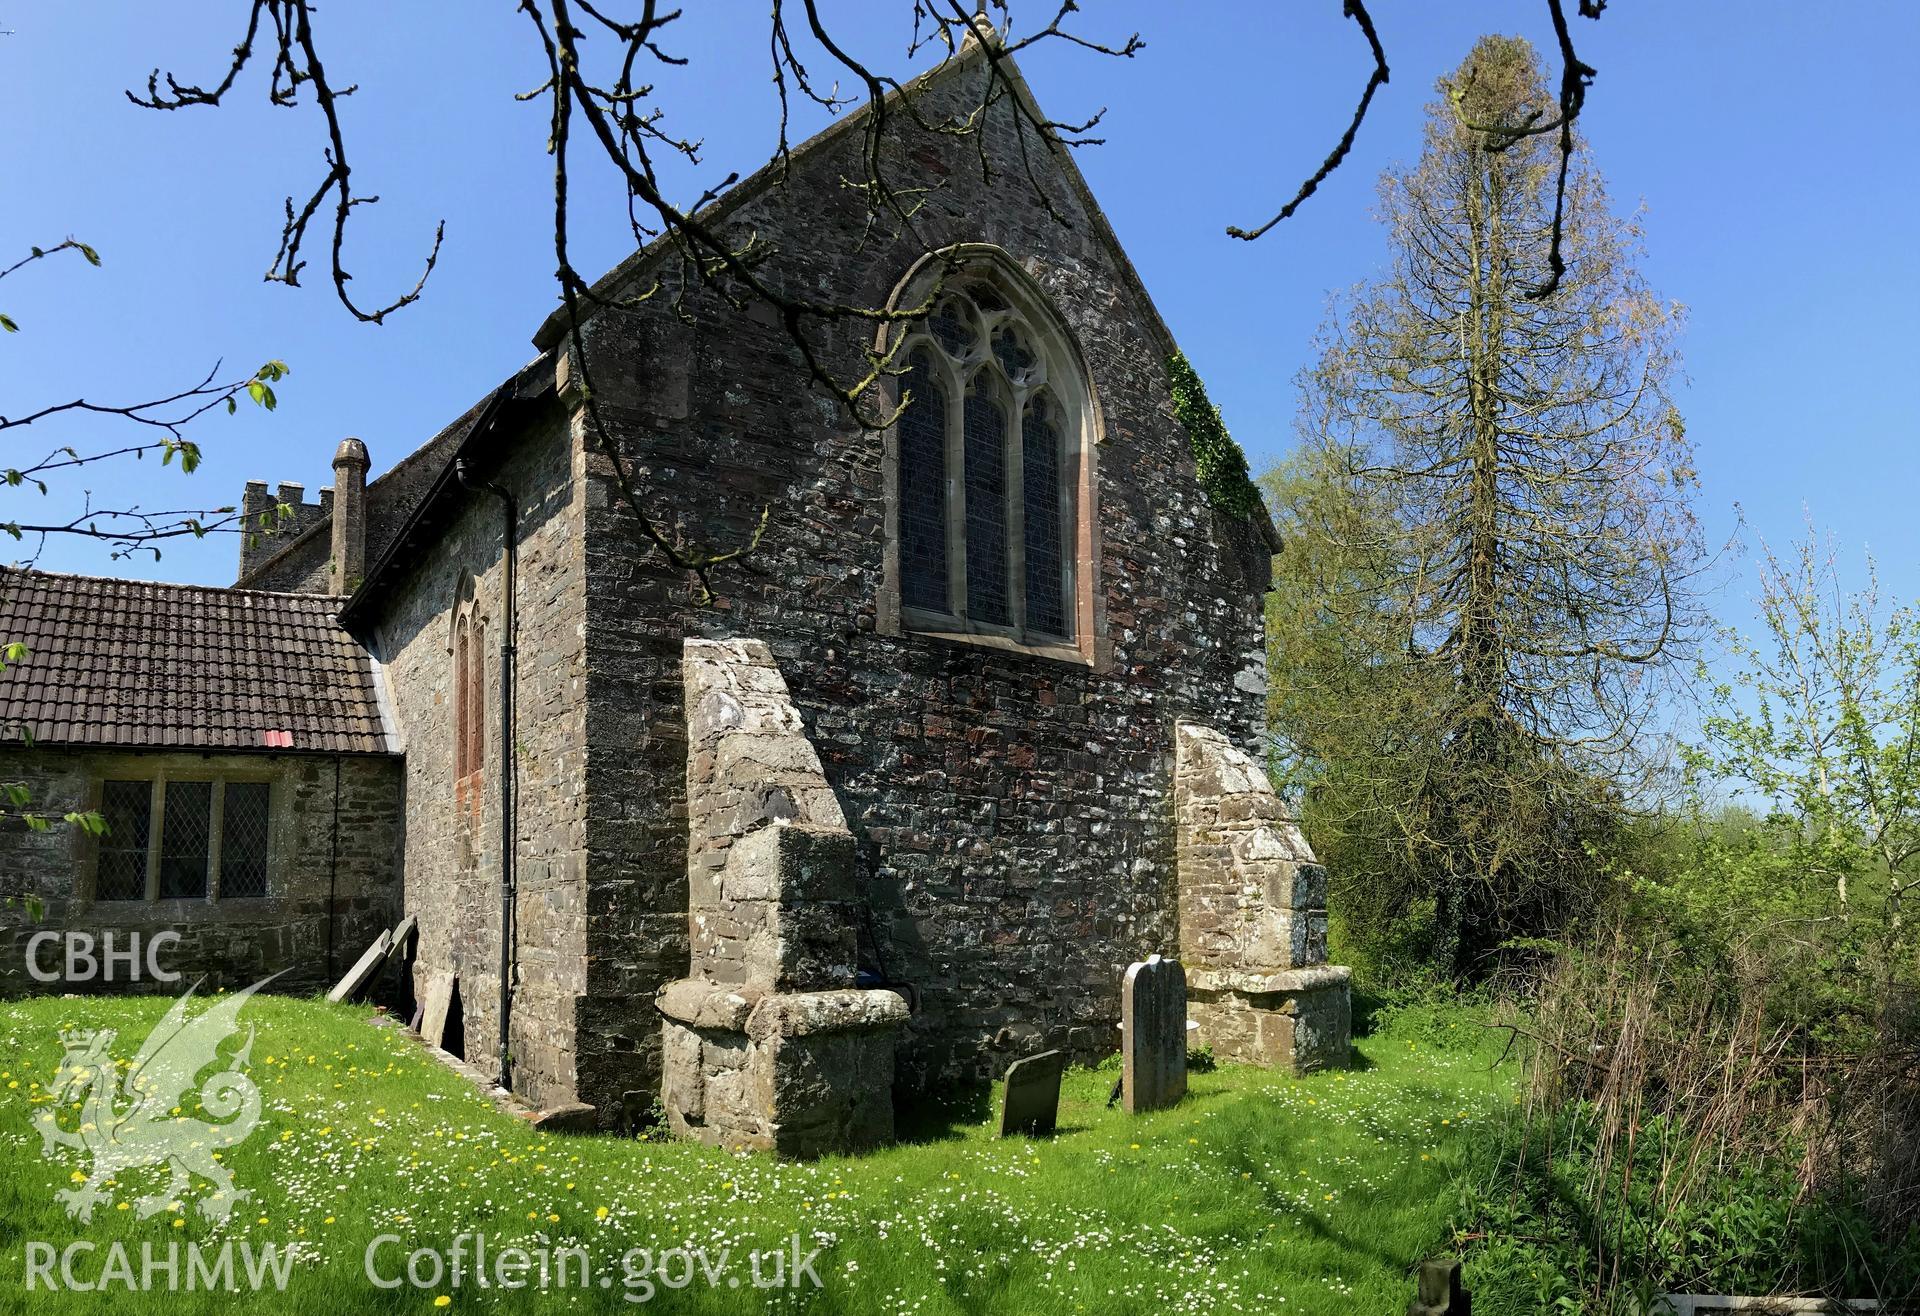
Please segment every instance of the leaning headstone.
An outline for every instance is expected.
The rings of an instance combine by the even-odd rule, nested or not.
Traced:
[[[422,1040],[428,1045],[437,1047],[442,1044],[452,998],[454,978],[451,973],[437,973],[429,976],[420,1029]]]
[[[417,933],[417,921],[414,915],[407,915],[392,931],[387,952],[382,963],[366,984],[364,990],[370,998],[388,1004],[403,1006],[413,998],[408,979]]]
[[[407,915],[392,931],[385,963],[383,969],[391,969],[404,962],[409,952],[410,944],[417,930],[417,921],[415,915]]]
[[[358,992],[372,977],[377,969],[384,963],[391,939],[391,931],[383,931],[328,994],[327,1001],[339,1004]]]
[[[1124,1109],[1131,1114],[1175,1105],[1186,1092],[1187,1011],[1185,974],[1179,962],[1154,955],[1129,967],[1122,984],[1122,1076]]]
[[[1408,1316],[1470,1316],[1470,1293],[1461,1285],[1461,1262],[1456,1258],[1422,1260],[1418,1271],[1416,1297],[1409,1305]]]
[[[1040,1136],[1053,1134],[1056,1127],[1061,1076],[1066,1062],[1065,1052],[1050,1050],[1014,1062],[1008,1069],[1005,1080],[998,1135],[1002,1137],[1013,1135]]]

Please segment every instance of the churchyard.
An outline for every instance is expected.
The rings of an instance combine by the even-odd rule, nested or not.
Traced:
[[[204,1217],[205,1179],[143,1221],[134,1202],[166,1184],[159,1168],[127,1170],[81,1224],[55,1198],[91,1166],[82,1152],[43,1157],[33,1125],[52,1105],[63,1030],[116,1028],[125,1054],[163,1017],[166,998],[45,997],[0,1005],[0,1231],[4,1267],[27,1276],[30,1240],[59,1240],[46,1283],[24,1297],[39,1311],[227,1311],[233,1296],[189,1287],[190,1246],[216,1257],[224,1243],[242,1289],[248,1258],[273,1257],[286,1274],[283,1292],[268,1264],[256,1306],[278,1312],[631,1309],[868,1312],[915,1316],[973,1312],[1340,1312],[1404,1310],[1416,1262],[1442,1246],[1477,1141],[1513,1108],[1513,1072],[1486,1031],[1408,1018],[1356,1039],[1353,1067],[1301,1076],[1237,1065],[1195,1065],[1177,1104],[1135,1116],[1110,1100],[1121,1060],[1065,1071],[1053,1135],[998,1137],[999,1091],[957,1090],[901,1105],[897,1145],[859,1157],[795,1161],[726,1152],[645,1129],[624,1137],[548,1134],[503,1111],[407,1032],[367,1007],[262,996],[246,1003],[262,1120],[221,1158],[248,1196],[221,1222]],[[179,1281],[138,1293],[145,1246],[165,1258],[177,1243]],[[564,1288],[500,1287],[578,1254]]]

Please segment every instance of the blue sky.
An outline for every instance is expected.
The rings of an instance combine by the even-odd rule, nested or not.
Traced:
[[[329,457],[343,434],[360,435],[384,470],[532,355],[528,336],[554,303],[543,112],[511,97],[541,80],[528,25],[508,1],[398,4],[332,0],[319,13],[332,78],[361,84],[346,108],[357,183],[384,198],[359,221],[348,258],[368,301],[410,284],[436,219],[448,222],[444,256],[423,300],[377,328],[352,321],[316,267],[302,290],[266,284],[284,196],[310,188],[320,153],[319,123],[310,111],[269,108],[257,71],[225,108],[156,115],[122,96],[157,64],[193,82],[212,79],[245,20],[240,3],[75,3],[0,6],[0,111],[14,130],[0,137],[0,255],[75,234],[101,250],[104,267],[40,266],[0,283],[0,306],[23,327],[0,343],[0,413],[75,396],[134,399],[198,378],[217,356],[240,368],[277,356],[293,366],[278,413],[209,419],[198,432],[208,459],[191,480],[147,464],[92,477],[97,497],[178,506],[233,502],[246,478],[330,483]],[[1651,283],[1689,307],[1682,406],[1701,453],[1700,513],[1716,543],[1731,533],[1736,503],[1756,531],[1779,542],[1798,534],[1805,506],[1853,558],[1870,545],[1894,594],[1920,596],[1913,388],[1920,267],[1912,251],[1920,106],[1907,92],[1920,8],[1876,2],[1849,7],[1705,1],[1686,5],[1613,5],[1598,25],[1574,19],[1584,57],[1600,71],[1583,124],[1619,207],[1645,202]],[[1087,1],[1078,31],[1117,38],[1139,29],[1147,48],[1124,63],[1056,46],[1025,61],[1030,83],[1056,118],[1108,106],[1104,144],[1078,154],[1095,193],[1257,469],[1291,445],[1295,372],[1307,361],[1330,294],[1378,270],[1386,249],[1372,212],[1379,169],[1416,152],[1422,105],[1483,30],[1515,31],[1551,48],[1542,2],[1373,3],[1394,71],[1350,161],[1297,216],[1251,247],[1224,237],[1225,224],[1263,221],[1328,150],[1368,69],[1364,47],[1336,1],[1175,5]],[[763,3],[691,3],[676,47],[694,66],[661,79],[673,123],[704,138],[715,175],[760,164],[773,140]],[[226,583],[238,548],[226,537],[168,547],[164,560],[111,563],[96,545],[55,543],[40,560],[48,568]],[[628,250],[617,196],[605,178],[582,187],[574,233],[581,267],[608,268]],[[831,5],[855,50],[901,68],[908,5],[851,0]],[[1730,561],[1713,606],[1743,620],[1747,581]],[[9,517],[37,512],[10,492]]]

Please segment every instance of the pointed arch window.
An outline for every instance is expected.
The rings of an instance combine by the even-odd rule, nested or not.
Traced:
[[[472,789],[471,779],[481,772],[485,759],[486,620],[479,613],[474,582],[470,577],[462,582],[453,615],[451,700],[452,704],[451,730],[456,795],[477,805],[479,793]]]
[[[899,411],[888,444],[888,582],[897,613],[882,612],[888,628],[1002,642],[1060,657],[1093,658],[1092,398],[1077,355],[1035,287],[984,262],[947,280],[926,319],[914,325],[899,346],[894,399]]]

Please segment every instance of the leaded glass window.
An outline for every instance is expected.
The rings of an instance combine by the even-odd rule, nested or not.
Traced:
[[[268,782],[215,779],[171,779],[162,775],[158,780],[110,779],[100,783],[100,811],[109,826],[97,845],[92,898],[99,901],[142,901],[153,895],[161,899],[255,898],[268,896],[271,855],[271,788]],[[157,873],[157,886],[149,888],[149,870]],[[217,872],[218,882],[210,893],[210,878]]]
[[[101,837],[94,898],[104,901],[144,900],[146,896],[151,814],[152,782],[143,780],[103,782],[100,810],[109,830]]]
[[[219,895],[222,899],[262,897],[267,894],[269,800],[270,788],[266,782],[227,782],[223,788],[222,830]]]
[[[468,751],[469,747],[467,702],[469,695],[470,629],[469,620],[463,615],[455,623],[454,659],[452,683],[454,714],[453,744],[454,748],[455,779],[464,778],[468,772]]]
[[[899,544],[903,601],[907,606],[943,612],[949,608],[946,521],[946,397],[928,351],[914,353],[905,378],[907,401],[899,421],[900,469],[899,512]]]
[[[469,779],[482,772],[485,766],[486,744],[485,710],[487,663],[486,623],[478,608],[476,582],[469,576],[463,576],[452,610],[451,726],[453,781],[456,796],[477,813],[481,794]]]
[[[206,781],[171,781],[166,784],[159,881],[159,894],[162,899],[202,897],[206,896],[211,837],[211,811],[214,783]]]
[[[465,714],[466,760],[468,773],[482,772],[485,764],[485,726],[486,654],[485,623],[476,617],[471,622],[468,682],[462,705]]]
[[[1079,438],[1088,404],[1085,389],[1066,374],[1071,357],[1059,339],[1035,331],[1042,321],[1031,294],[1016,297],[975,278],[943,293],[902,348],[899,384],[902,400],[896,427],[895,539],[900,597],[906,624],[917,629],[995,633],[1045,643],[1072,641],[1075,630],[1075,550],[1081,454]]]
[[[1023,421],[1023,465],[1026,599],[1027,621],[1031,629],[1048,634],[1066,635],[1067,623],[1063,594],[1062,487],[1061,437],[1054,409],[1043,392],[1030,398]]]
[[[976,336],[971,311],[959,298],[952,298],[941,304],[931,318],[929,326],[936,340],[951,356],[963,358],[971,351]]]
[[[1007,412],[996,395],[992,379],[983,370],[968,391],[963,414],[965,487],[966,568],[968,616],[977,621],[1001,626],[1010,623],[1010,602],[1007,575],[1008,549],[1008,519],[1006,465]]]

